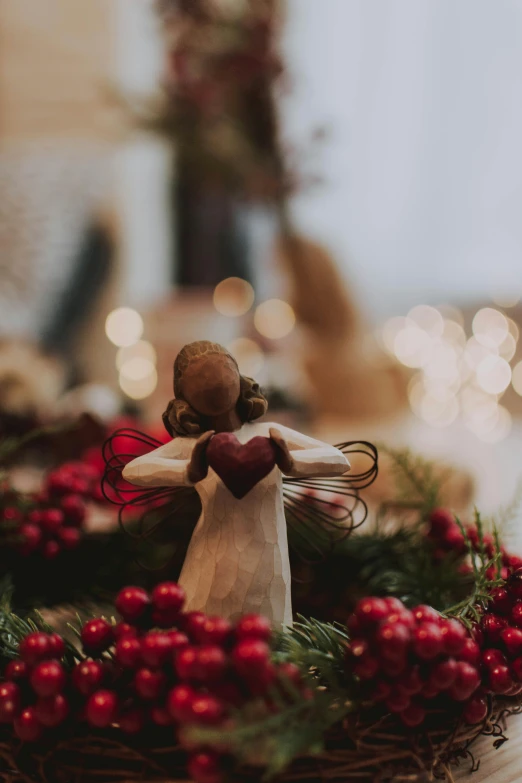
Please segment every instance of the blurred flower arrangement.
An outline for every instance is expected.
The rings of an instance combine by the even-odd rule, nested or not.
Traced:
[[[471,335],[466,329],[466,320],[460,311],[454,308],[419,305],[410,310],[407,316],[390,318],[385,324],[378,336],[384,348],[405,366],[414,370],[408,389],[409,402],[413,412],[430,425],[436,427],[445,427],[460,419],[467,428],[483,441],[490,443],[499,442],[507,436],[511,428],[511,415],[507,407],[500,402],[511,385],[518,394],[522,393],[522,362],[515,363],[520,330],[515,321],[496,308],[484,307],[476,311],[471,319]]]

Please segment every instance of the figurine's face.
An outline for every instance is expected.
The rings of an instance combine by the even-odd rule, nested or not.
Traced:
[[[194,410],[204,416],[217,416],[229,412],[235,408],[240,394],[240,377],[238,369],[234,362],[227,356],[223,354],[212,354],[192,361],[186,369],[181,382],[182,396]]]

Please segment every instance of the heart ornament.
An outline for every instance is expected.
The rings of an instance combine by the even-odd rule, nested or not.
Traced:
[[[234,433],[225,432],[214,435],[211,439],[206,451],[208,463],[234,497],[240,499],[247,495],[253,488],[257,484],[270,473],[276,464],[276,447],[269,438],[258,436],[254,437],[245,444],[241,444]]]

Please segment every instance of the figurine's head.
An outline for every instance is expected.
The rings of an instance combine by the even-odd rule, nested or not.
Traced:
[[[215,417],[236,410],[242,422],[255,420],[267,411],[267,401],[254,380],[241,375],[235,359],[220,345],[206,341],[198,341],[185,346],[178,355],[174,364],[174,398],[163,415],[163,423],[171,436],[194,436],[210,428],[210,422]]]

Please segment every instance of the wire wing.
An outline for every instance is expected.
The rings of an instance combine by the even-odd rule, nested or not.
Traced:
[[[118,517],[120,526],[125,533],[137,542],[144,542],[157,536],[166,522],[172,519],[173,514],[188,514],[190,518],[190,534],[199,514],[200,507],[198,495],[193,488],[175,487],[139,488],[124,479],[122,470],[134,459],[148,453],[162,445],[160,441],[142,432],[128,428],[122,428],[114,432],[104,443],[103,454],[105,469],[102,481],[102,491],[108,501],[119,506]],[[175,525],[168,538],[186,539],[186,530],[184,525]]]
[[[363,441],[351,441],[335,445],[341,452],[361,464],[360,468],[343,476],[330,478],[283,478],[283,495],[291,545],[305,561],[312,562],[322,560],[328,552],[364,523],[368,514],[367,504],[360,496],[359,492],[373,483],[378,475],[378,452],[373,444]]]

